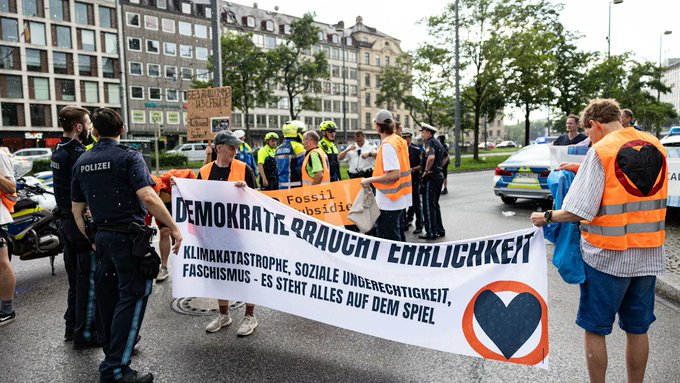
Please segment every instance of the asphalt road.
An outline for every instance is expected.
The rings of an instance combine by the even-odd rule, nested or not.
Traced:
[[[215,334],[206,334],[204,329],[211,317],[178,314],[171,309],[171,285],[168,281],[156,286],[150,299],[141,334],[142,339],[132,365],[136,369],[154,372],[158,382],[259,382],[266,381],[289,382],[587,382],[582,344],[583,332],[574,323],[578,300],[578,287],[564,284],[553,267],[549,266],[549,298],[550,370],[513,365],[435,351],[376,338],[260,307],[255,312],[261,324],[254,334],[245,338],[236,338],[236,326],[243,313],[243,307],[233,313],[235,324]],[[51,276],[48,260],[13,261],[17,273],[16,322],[0,328],[0,382],[94,382],[98,380],[97,367],[103,355],[100,350],[74,351],[62,340],[66,290],[66,277],[62,260],[57,260],[57,276]],[[449,178],[449,194],[441,198],[448,240],[471,238],[529,227],[528,215],[539,206],[531,202],[521,202],[513,206],[505,206],[491,191],[492,172],[453,174]],[[656,302],[657,320],[650,331],[651,351],[646,380],[650,382],[679,382],[680,375],[675,356],[680,355],[680,308],[659,298]],[[609,339],[609,381],[625,381],[624,334],[617,328]],[[671,225],[680,225],[676,219]]]

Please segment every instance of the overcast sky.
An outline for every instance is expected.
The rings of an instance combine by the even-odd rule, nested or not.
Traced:
[[[317,21],[333,24],[340,20],[344,20],[347,26],[353,25],[357,16],[362,16],[364,24],[375,28],[401,40],[402,49],[411,50],[427,39],[426,27],[417,24],[421,19],[439,13],[450,1],[434,0],[404,1],[360,0],[323,1],[314,0],[261,0],[257,2],[260,8],[272,10],[279,5],[279,12],[295,16],[311,11],[315,12]],[[624,0],[622,4],[611,5],[612,18],[611,27],[611,54],[619,54],[631,50],[637,59],[658,62],[660,49],[660,35],[668,29],[672,34],[663,36],[662,56],[664,60],[670,57],[680,57],[680,0]],[[609,0],[563,0],[564,8],[561,17],[563,24],[570,30],[580,32],[584,37],[577,43],[582,50],[607,52],[608,14]],[[245,5],[252,5],[251,2],[235,1]]]

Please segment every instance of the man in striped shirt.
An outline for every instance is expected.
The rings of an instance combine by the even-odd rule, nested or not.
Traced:
[[[589,374],[591,382],[604,382],[607,368],[607,353],[605,336],[610,334],[617,312],[620,326],[627,334],[626,361],[628,382],[643,382],[649,349],[647,330],[655,318],[653,311],[656,276],[665,271],[664,239],[665,203],[667,196],[666,153],[656,138],[622,126],[618,103],[613,100],[593,100],[584,111],[580,120],[593,144],[578,172],[560,210],[531,213],[532,224],[540,227],[552,222],[581,222],[581,249],[585,265],[586,282],[581,285],[581,295],[576,324],[585,329],[585,349]]]

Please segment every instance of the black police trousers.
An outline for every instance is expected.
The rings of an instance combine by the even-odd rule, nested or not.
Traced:
[[[375,231],[375,236],[379,238],[392,240],[400,242],[405,242],[405,236],[402,229],[402,223],[404,210],[396,210],[392,211],[384,210],[380,210],[381,213],[376,222]]]
[[[412,182],[412,206],[408,208],[407,212],[406,223],[410,223],[415,217],[415,225],[416,229],[423,230],[423,218],[421,201],[420,188],[420,181]]]
[[[132,245],[129,234],[109,231],[100,229],[96,235],[96,244],[99,264],[96,275],[96,287],[98,306],[104,333],[104,342],[103,349],[105,356],[99,367],[102,380],[120,379],[124,375],[130,371],[130,364],[132,352],[143,320],[148,298],[151,293],[153,280],[143,278],[139,271],[139,259],[133,256],[131,252]]]
[[[443,235],[446,232],[443,226],[439,202],[443,182],[443,178],[441,174],[432,174],[421,179],[421,190],[423,206],[423,210],[424,228],[428,235],[433,236]]]
[[[60,235],[64,249],[64,262],[69,284],[67,303],[67,309],[64,317],[66,324],[66,334],[73,334],[74,344],[85,344],[97,342],[97,327],[95,323],[96,318],[94,277],[97,265],[95,252],[91,248],[88,240],[79,230],[73,218],[61,218],[59,222],[60,226]]]

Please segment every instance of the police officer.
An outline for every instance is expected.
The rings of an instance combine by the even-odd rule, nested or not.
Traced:
[[[170,234],[174,241],[173,252],[178,253],[182,238],[180,232],[163,203],[153,189],[154,184],[141,154],[118,143],[123,130],[123,122],[119,114],[109,108],[100,108],[92,114],[93,127],[97,130],[100,140],[91,150],[81,155],[74,165],[72,185],[72,213],[80,231],[85,234],[85,225],[81,215],[88,204],[97,230],[95,240],[99,264],[95,277],[97,306],[104,332],[104,342],[103,349],[105,356],[99,367],[101,382],[153,382],[152,373],[139,373],[129,367],[131,353],[138,338],[148,298],[151,292],[154,277],[144,272],[147,263],[152,257],[141,258],[133,255],[131,235],[124,230],[136,224],[143,226],[147,208],[157,220],[170,228]],[[154,271],[158,272],[159,259]]]
[[[320,133],[322,137],[318,144],[318,145],[327,155],[330,168],[330,176],[331,182],[338,181],[340,180],[340,166],[338,157],[339,153],[337,146],[335,145],[336,131],[336,124],[332,121],[323,121],[319,127]]]
[[[422,147],[412,142],[413,136],[413,130],[409,128],[404,128],[402,132],[402,136],[406,141],[408,145],[409,157],[409,161],[411,169],[412,187],[412,205],[407,210],[405,230],[409,227],[411,222],[415,217],[415,227],[414,234],[420,234],[423,230],[423,225],[422,208],[420,192],[420,179],[421,158],[423,151]]]
[[[240,129],[233,131],[234,136],[244,142],[238,147],[236,158],[237,159],[247,164],[255,172],[256,178],[258,175],[258,168],[255,157],[252,149],[245,141],[245,132]]]
[[[96,254],[92,250],[88,239],[79,230],[72,215],[71,194],[72,168],[76,161],[86,150],[83,142],[88,139],[91,122],[89,111],[79,106],[69,105],[59,110],[58,119],[64,132],[60,142],[53,153],[50,166],[53,174],[53,186],[57,207],[55,213],[59,220],[59,230],[62,243],[64,247],[64,263],[68,278],[69,286],[67,298],[67,309],[64,317],[66,324],[64,339],[67,341],[74,340],[73,348],[78,349],[97,345],[97,336],[95,322],[95,308],[94,285],[90,283],[90,279],[94,277],[94,271],[96,267]]]
[[[265,135],[265,145],[257,152],[257,164],[260,175],[260,185],[262,190],[278,190],[278,173],[276,159],[276,149],[279,137],[277,133],[273,132],[270,132]]]
[[[421,181],[421,191],[423,202],[423,208],[424,224],[426,233],[418,238],[430,240],[445,236],[439,204],[439,200],[442,188],[443,178],[441,165],[444,157],[444,149],[439,140],[433,137],[437,130],[435,127],[424,123],[421,127],[421,132],[424,145],[424,151],[421,163],[422,176]]]
[[[302,164],[305,156],[305,150],[301,142],[302,141],[301,134],[306,131],[306,126],[302,121],[294,120],[286,123],[282,128],[282,132],[284,137],[283,142],[276,150],[275,154],[279,180],[279,189],[288,189],[302,186],[301,177]]]

